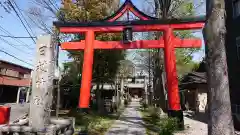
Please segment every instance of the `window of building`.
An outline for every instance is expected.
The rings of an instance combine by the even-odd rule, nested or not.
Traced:
[[[3,72],[2,72],[4,68],[0,68],[0,74],[3,75]]]
[[[24,74],[24,78],[27,79],[29,79],[30,78],[30,74]]]
[[[240,36],[236,38],[236,47],[238,60],[240,60]]]
[[[19,73],[18,72],[11,69],[6,69],[6,75],[9,76],[14,77],[18,77],[19,75]]]
[[[0,73],[1,75],[5,75],[6,73],[6,69],[4,68],[0,68]]]
[[[240,14],[240,0],[234,0],[233,3],[233,14],[234,18],[238,17]]]
[[[19,78],[24,78],[24,73],[19,72]]]

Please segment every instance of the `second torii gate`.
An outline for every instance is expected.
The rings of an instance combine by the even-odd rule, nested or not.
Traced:
[[[180,99],[178,87],[178,82],[176,68],[176,60],[174,48],[194,48],[192,47],[200,48],[203,42],[199,39],[185,39],[183,40],[173,35],[173,30],[179,30],[202,29],[204,25],[205,18],[179,19],[164,20],[160,20],[157,18],[151,17],[143,13],[136,8],[130,0],[126,0],[125,2],[116,13],[109,17],[105,19],[100,21],[90,22],[54,22],[54,25],[58,27],[62,33],[72,33],[85,34],[85,40],[77,42],[66,42],[61,44],[61,48],[67,50],[84,50],[84,59],[80,92],[79,105],[80,108],[89,108],[90,94],[92,75],[94,49],[136,49],[159,48],[164,48],[165,66],[166,72],[168,96],[169,114],[171,116],[179,118],[181,122],[181,126],[183,126],[183,115],[181,109],[180,103]],[[126,42],[118,41],[101,41],[95,40],[95,33],[118,32],[123,32],[126,39],[131,38],[132,31],[136,32],[157,31],[164,31],[163,37],[158,40],[150,40],[124,41]],[[142,20],[126,21],[115,21],[119,18],[126,12],[128,13],[129,11]]]

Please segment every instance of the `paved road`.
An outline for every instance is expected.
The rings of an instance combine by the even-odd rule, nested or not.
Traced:
[[[144,124],[141,118],[140,112],[136,109],[138,109],[140,105],[138,101],[133,101],[125,110],[119,120],[116,120],[115,122],[110,129],[105,135],[145,135],[146,133],[145,127],[142,125]]]
[[[13,103],[15,104],[5,104],[5,106],[11,106],[10,121],[11,122],[12,122],[23,116],[24,114],[28,113],[29,109],[29,103],[25,104],[17,104]]]

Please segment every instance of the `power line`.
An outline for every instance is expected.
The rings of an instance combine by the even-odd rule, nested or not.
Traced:
[[[28,14],[30,14],[32,13],[25,13],[28,18],[38,27],[42,30],[44,31],[48,31],[46,32],[51,33],[51,31],[47,28],[46,24],[45,24],[42,22],[41,21],[42,26],[38,24],[37,23],[36,21],[31,18]],[[32,14],[32,15],[33,15],[34,14]],[[43,27],[43,25],[44,25],[44,26]],[[42,27],[44,28],[41,28]]]
[[[16,49],[23,53],[25,53],[31,55],[32,55],[32,54],[23,50],[18,48],[14,45],[8,41],[0,37],[0,40],[4,41],[6,43]]]
[[[31,30],[32,34],[35,34],[31,28],[30,24],[28,22],[22,13],[21,10],[15,1],[16,0],[13,0],[13,2],[18,10],[20,14],[24,20],[26,24],[27,24],[29,29]]]
[[[18,60],[31,66],[34,66],[32,64],[25,61],[21,59],[20,59],[17,57],[5,51],[0,49],[0,52],[2,52]]]
[[[55,5],[56,3],[54,1],[50,0],[49,1],[51,5],[55,8],[56,11],[58,11],[58,7]],[[55,4],[54,4],[55,3]]]
[[[13,38],[38,38],[36,37],[26,37],[16,36],[4,35],[0,35],[0,37],[4,37]]]
[[[55,2],[55,6],[58,7],[57,1],[56,0],[52,0],[53,2],[54,4]]]
[[[30,37],[32,37],[32,36],[24,23],[17,11],[13,5],[10,0],[8,0],[9,4],[12,8],[16,14],[17,16],[20,20],[22,24],[26,30]],[[36,44],[35,40],[32,38],[31,38],[35,44]],[[14,3],[16,4],[15,1]],[[20,13],[21,13],[21,12],[20,11]],[[25,21],[26,21],[26,20],[25,19]]]
[[[30,45],[27,44],[20,40],[16,38],[12,38],[19,43],[24,45],[25,46],[29,49],[31,50],[35,48],[31,48]],[[1,31],[9,36],[14,36],[12,34],[1,26],[0,27],[0,31]]]

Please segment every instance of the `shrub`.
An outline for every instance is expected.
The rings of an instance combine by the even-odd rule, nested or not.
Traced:
[[[151,117],[154,119],[159,119],[161,114],[158,108],[156,108],[152,106],[151,105],[148,109],[149,115]]]
[[[112,122],[108,119],[101,117],[96,117],[94,120],[94,121],[89,122],[89,124],[87,126],[88,135],[93,135],[100,134],[102,133],[108,129],[111,123]]]
[[[145,109],[148,108],[148,104],[145,103],[147,102],[142,102],[142,106],[144,110]]]
[[[177,119],[175,118],[164,118],[160,120],[160,130],[159,135],[173,135],[174,131],[176,131],[178,127],[177,124]]]

